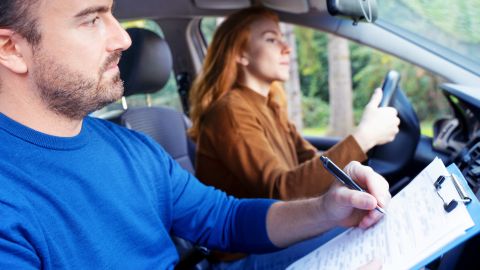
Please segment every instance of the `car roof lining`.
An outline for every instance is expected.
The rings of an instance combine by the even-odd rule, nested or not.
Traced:
[[[352,21],[332,16],[327,11],[325,0],[309,0],[310,9],[307,13],[297,14],[291,12],[279,11],[278,13],[281,21],[314,28],[318,29],[351,39],[361,44],[364,44],[398,56],[410,62],[421,66],[433,72],[441,75],[453,82],[462,83],[467,85],[471,85],[479,82],[480,80],[477,75],[467,71],[437,56],[432,55],[430,51],[425,48],[420,48],[416,47],[411,43],[382,28],[375,24],[365,23],[359,23],[356,27],[352,27]],[[221,9],[217,8],[207,9],[201,9],[194,5],[194,1],[190,0],[182,0],[168,1],[168,6],[164,0],[143,0],[140,2],[128,0],[117,0],[115,10],[115,14],[120,20],[133,19],[142,19],[149,18],[157,21],[181,19],[192,20],[195,18],[206,16],[224,16],[234,11],[236,9]],[[394,43],[393,48],[388,45],[387,42]],[[419,62],[420,58],[427,59],[427,61]],[[251,4],[259,4],[261,0],[258,0]]]
[[[122,20],[128,19],[147,18],[157,19],[170,17],[173,13],[177,17],[181,17],[192,18],[196,16],[223,16],[236,10],[251,6],[261,5],[278,11],[295,14],[306,14],[311,13],[326,12],[327,9],[325,0],[251,0],[181,0],[169,1],[167,6],[163,0],[144,0],[140,1],[122,0],[116,0],[114,11],[116,16]]]

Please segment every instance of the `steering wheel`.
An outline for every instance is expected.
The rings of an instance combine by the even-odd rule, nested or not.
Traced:
[[[415,153],[416,148],[420,138],[420,128],[417,116],[411,104],[406,96],[399,86],[400,76],[398,72],[391,70],[385,76],[382,87],[383,95],[380,107],[389,106],[396,108],[400,119],[399,132],[392,142],[372,148],[367,154],[369,158],[368,165],[388,179],[391,178],[396,178],[401,175],[403,169],[407,168]]]

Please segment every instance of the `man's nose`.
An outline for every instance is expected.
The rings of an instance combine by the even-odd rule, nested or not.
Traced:
[[[129,48],[130,47],[132,42],[130,37],[123,27],[120,24],[115,18],[113,18],[113,22],[110,29],[111,33],[108,42],[107,46],[107,50],[112,52],[115,51],[123,51]]]

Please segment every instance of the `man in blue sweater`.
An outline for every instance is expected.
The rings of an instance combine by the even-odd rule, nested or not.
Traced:
[[[204,186],[180,167],[150,138],[104,121],[88,117],[89,113],[121,97],[123,90],[117,65],[121,52],[130,46],[130,38],[111,14],[112,0],[0,0],[0,269],[172,269],[178,258],[170,233],[211,248],[252,253],[273,251],[319,234],[335,226],[351,226],[370,227],[382,217],[373,209],[378,204],[386,207],[390,199],[387,182],[372,170],[357,163],[348,164],[346,171],[368,189],[372,195],[353,191],[335,184],[326,195],[316,198],[287,202],[260,199],[238,200],[210,187]]]

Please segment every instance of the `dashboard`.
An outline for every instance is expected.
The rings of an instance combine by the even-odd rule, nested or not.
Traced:
[[[433,147],[440,151],[449,152],[454,156],[454,162],[460,169],[477,197],[480,197],[480,88],[475,88],[452,84],[444,84],[441,87],[449,102],[452,107],[454,113],[454,117],[450,119],[443,119],[437,122],[433,129],[435,133]]]

